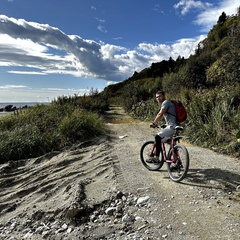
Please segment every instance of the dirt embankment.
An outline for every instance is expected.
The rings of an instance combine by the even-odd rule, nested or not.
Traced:
[[[151,172],[144,168],[140,162],[139,157],[140,148],[144,141],[151,139],[155,133],[149,127],[147,123],[136,121],[127,116],[121,109],[113,108],[106,116],[110,133],[108,137],[100,138],[87,142],[75,145],[61,152],[53,152],[38,158],[23,160],[6,164],[0,166],[0,185],[1,189],[0,198],[0,239],[52,239],[164,239],[240,239],[240,210],[239,206],[240,192],[240,165],[239,160],[187,144],[190,156],[190,167],[188,175],[180,184],[172,182],[168,177],[165,165],[160,171]]]

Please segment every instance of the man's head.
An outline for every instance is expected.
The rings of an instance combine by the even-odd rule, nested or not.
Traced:
[[[158,103],[162,103],[165,99],[165,92],[163,91],[158,91],[156,94],[156,99]]]

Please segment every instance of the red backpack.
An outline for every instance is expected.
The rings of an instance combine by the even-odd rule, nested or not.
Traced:
[[[180,123],[186,120],[187,118],[187,113],[185,109],[185,108],[180,100],[174,99],[176,100],[170,100],[175,106],[177,115],[176,117],[178,122],[180,122]]]

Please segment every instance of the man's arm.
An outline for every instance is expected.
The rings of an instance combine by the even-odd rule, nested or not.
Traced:
[[[157,125],[157,123],[161,120],[163,116],[166,112],[166,109],[162,108],[161,109],[157,115],[153,123],[151,124],[156,125]]]

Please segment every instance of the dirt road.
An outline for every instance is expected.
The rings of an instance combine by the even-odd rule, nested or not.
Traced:
[[[153,138],[154,130],[150,129],[148,123],[136,121],[127,116],[121,109],[114,108],[106,115],[109,131],[109,136],[76,145],[62,152],[54,152],[38,158],[18,161],[0,166],[0,185],[1,189],[0,198],[0,239],[49,239],[53,240],[68,239],[74,240],[81,239],[207,239],[240,239],[240,165],[239,160],[215,153],[207,149],[204,149],[186,144],[190,155],[190,168],[186,179],[179,183],[172,182],[169,178],[165,166],[159,171],[151,172],[144,168],[139,159],[140,146],[147,140]]]
[[[120,181],[118,181],[118,189],[126,190],[137,193],[138,189],[141,189],[141,195],[146,195],[150,196],[152,212],[151,210],[151,217],[157,226],[161,225],[165,228],[169,227],[172,231],[167,231],[159,230],[164,234],[154,235],[154,239],[161,238],[161,236],[167,236],[171,239],[235,239],[240,237],[240,207],[239,203],[240,197],[240,164],[238,160],[223,155],[217,154],[207,149],[196,147],[186,144],[190,155],[190,169],[187,178],[179,184],[173,182],[169,179],[165,165],[160,171],[154,172],[147,171],[139,162],[139,150],[141,145],[147,140],[153,138],[154,132],[149,128],[149,124],[145,123],[132,123],[134,124],[112,125],[111,128],[120,136],[128,135],[120,141],[115,146],[116,155],[118,160],[118,165],[117,169],[122,176]]]

